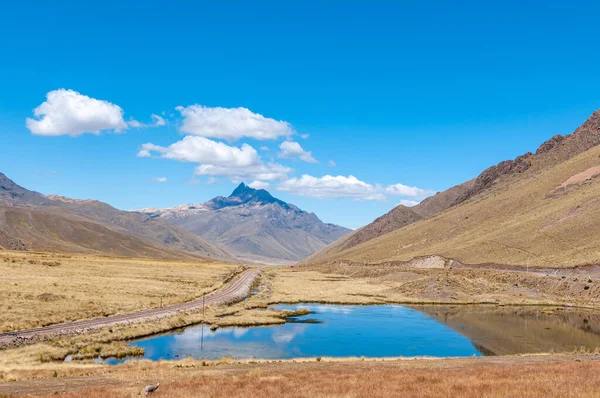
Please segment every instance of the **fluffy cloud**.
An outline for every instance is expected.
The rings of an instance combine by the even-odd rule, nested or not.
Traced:
[[[292,127],[288,122],[267,118],[242,107],[236,108],[226,108],[218,107],[212,108],[199,105],[193,105],[186,107],[178,106],[176,109],[180,112],[183,117],[183,123],[180,129],[183,133],[199,136],[223,139],[233,141],[246,137],[262,140],[275,139],[284,136],[291,136],[294,132]]]
[[[280,151],[278,156],[284,158],[298,158],[304,161],[311,163],[316,163],[317,161],[312,155],[311,151],[305,151],[299,143],[291,141],[285,141],[279,145]]]
[[[248,184],[248,186],[255,189],[266,189],[270,187],[270,185],[268,182],[258,181],[260,180],[256,180]]]
[[[153,182],[164,183],[168,181],[169,180],[165,177],[153,177],[152,180]]]
[[[144,144],[139,152],[137,157],[156,157],[200,164],[194,171],[195,175],[215,177],[227,177],[234,181],[238,181],[250,179],[255,180],[268,181],[285,179],[292,169],[276,163],[263,163],[256,150],[248,144],[244,144],[240,147],[230,146],[224,143],[211,140],[207,138],[195,136],[186,136],[181,140],[167,147],[158,146],[151,143]]]
[[[329,162],[328,162],[330,167],[335,167],[336,165],[336,164],[333,160],[329,160]]]
[[[401,184],[396,184],[394,185],[390,185],[386,187],[385,192],[390,195],[412,197],[421,197],[423,198],[431,195],[435,193],[434,191],[422,189],[421,188],[408,186]]]
[[[366,200],[383,201],[386,199],[380,188],[362,181],[351,175],[347,177],[326,175],[320,178],[308,175],[304,175],[300,178],[291,178],[284,181],[278,185],[277,189],[286,192],[297,195],[318,198],[349,198],[355,200]]]
[[[158,157],[182,161],[213,165],[217,165],[229,167],[242,167],[255,166],[260,164],[260,158],[256,150],[249,145],[245,144],[238,148],[221,142],[217,142],[203,137],[187,136],[181,140],[167,147],[158,146],[151,143],[144,144],[137,157],[151,157],[155,153]]]
[[[137,128],[147,127],[146,126],[146,125],[134,119],[132,119],[127,122],[127,123],[130,127]]]
[[[366,201],[386,201],[386,195],[397,195],[422,199],[434,192],[432,191],[398,184],[386,186],[364,182],[351,175],[346,177],[340,175],[336,176],[326,175],[321,178],[303,174],[301,178],[291,178],[281,182],[277,187],[278,190],[290,193],[295,195],[319,198],[348,198],[353,200]],[[414,206],[420,201],[403,199],[399,203],[408,206]]]
[[[97,134],[105,130],[113,130],[117,132],[127,129],[128,125],[123,118],[123,111],[119,106],[106,101],[95,99],[84,95],[72,90],[59,89],[49,92],[46,96],[46,100],[34,110],[35,119],[31,118],[26,118],[26,126],[34,135],[51,136],[58,136],[65,135],[78,136],[85,133]]]

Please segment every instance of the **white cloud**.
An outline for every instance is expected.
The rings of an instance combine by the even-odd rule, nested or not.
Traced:
[[[151,117],[152,118],[154,122],[153,123],[154,126],[158,127],[166,125],[166,120],[160,116],[155,114],[152,114]]]
[[[131,119],[127,122],[129,126],[136,128],[140,128],[157,127],[163,126],[167,123],[165,119],[155,114],[152,114],[151,117],[153,121],[152,123],[148,124],[142,123],[134,119]]]
[[[285,179],[292,169],[276,163],[270,163],[262,164],[245,167],[227,166],[223,166],[207,164],[203,164],[197,167],[194,173],[197,175],[219,177],[225,177],[229,178],[234,182],[238,182],[249,179],[269,181]]]
[[[302,175],[301,179],[294,177],[281,182],[277,187],[277,190],[288,192],[295,195],[319,198],[348,198],[353,200],[366,201],[383,201],[387,200],[386,195],[397,195],[421,199],[433,193],[433,191],[421,189],[416,187],[410,187],[400,184],[391,185],[386,187],[378,184],[370,184],[360,180],[353,176],[339,176],[326,175],[320,178],[309,175]],[[420,201],[404,199],[399,202],[406,206],[414,206]]]
[[[183,117],[183,123],[180,129],[182,132],[198,136],[217,138],[232,141],[245,137],[261,140],[276,139],[283,136],[291,136],[294,132],[292,127],[288,122],[267,118],[242,107],[236,108],[226,108],[218,107],[212,108],[199,105],[193,105],[186,107],[178,106],[176,109],[180,112]]]
[[[248,184],[248,186],[255,189],[266,189],[270,187],[270,185],[268,182],[258,181],[260,180],[256,180]]]
[[[134,119],[131,119],[127,122],[130,127],[139,128],[145,127],[145,125],[138,121]]]
[[[402,205],[408,207],[412,207],[417,205],[421,202],[413,200],[401,200],[398,204],[398,205]]]
[[[421,188],[408,186],[401,184],[397,184],[393,185],[386,186],[385,192],[390,195],[412,197],[426,197],[431,195],[435,193],[434,191],[422,189]]]
[[[165,177],[154,177],[153,176],[152,181],[160,183],[164,183],[168,181],[169,180]]]
[[[263,163],[256,150],[248,144],[244,144],[240,147],[230,146],[224,143],[211,140],[207,138],[195,136],[186,136],[181,140],[167,147],[158,146],[151,143],[144,144],[139,152],[137,157],[156,157],[181,161],[191,162],[199,164],[194,173],[196,175],[215,177],[227,177],[233,181],[237,181],[250,179],[255,180],[268,181],[285,179],[292,169],[277,163]]]
[[[277,155],[282,158],[293,158],[295,157],[307,162],[312,163],[316,163],[317,161],[312,155],[311,151],[305,151],[299,143],[291,141],[285,141],[279,145],[281,152]]]
[[[226,167],[242,167],[255,166],[261,163],[260,158],[256,150],[247,144],[243,144],[240,148],[228,145],[224,143],[214,141],[203,137],[187,136],[167,147],[158,146],[151,143],[144,144],[137,157],[152,157],[154,152],[161,158],[204,164],[225,166]]]
[[[210,177],[207,181],[207,184],[213,185],[214,184],[219,184],[220,182],[215,178],[214,177]]]
[[[333,160],[329,160],[329,166],[334,167],[336,166],[336,164]]]
[[[26,126],[34,135],[51,136],[59,136],[64,135],[77,136],[87,133],[97,134],[105,130],[112,130],[118,132],[127,129],[128,125],[123,118],[123,111],[119,106],[109,102],[88,97],[73,90],[59,89],[47,93],[46,100],[33,111],[36,119],[26,118]]]
[[[267,146],[261,146],[259,149],[263,151],[268,151],[269,149],[269,147]]]
[[[309,138],[309,134],[302,134],[301,137],[302,139],[306,139]]]
[[[326,175],[320,178],[308,175],[304,175],[300,178],[291,178],[284,181],[278,185],[277,189],[297,195],[319,198],[349,198],[355,200],[366,200],[383,201],[386,199],[380,188],[362,181],[351,175],[347,177]]]

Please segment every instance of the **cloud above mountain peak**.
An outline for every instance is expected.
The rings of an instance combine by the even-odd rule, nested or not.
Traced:
[[[181,132],[192,135],[235,141],[242,138],[250,138],[258,140],[270,140],[293,135],[294,131],[290,123],[269,118],[243,107],[234,108],[210,107],[199,105],[192,105],[186,107],[180,106],[176,107],[183,117],[183,122],[180,128]]]

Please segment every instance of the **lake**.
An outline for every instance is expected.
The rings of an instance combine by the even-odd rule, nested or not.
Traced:
[[[582,348],[592,350],[600,346],[600,320],[597,314],[589,314],[566,308],[504,308],[492,306],[426,306],[410,307],[398,305],[377,305],[369,306],[303,304],[299,305],[276,305],[274,309],[291,309],[306,308],[314,313],[304,316],[296,317],[283,325],[246,328],[223,328],[212,331],[206,326],[195,326],[169,333],[133,341],[129,344],[145,348],[144,358],[155,360],[191,357],[199,359],[216,359],[226,356],[242,359],[282,359],[316,357],[386,357],[409,356],[453,357],[548,352],[568,352]],[[122,363],[110,358],[106,363]]]

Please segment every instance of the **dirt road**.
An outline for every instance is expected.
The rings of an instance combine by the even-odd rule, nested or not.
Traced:
[[[0,348],[23,345],[61,336],[85,333],[105,327],[121,324],[125,324],[153,320],[171,316],[181,311],[194,311],[202,308],[203,304],[210,305],[223,305],[243,299],[248,295],[252,286],[260,271],[256,269],[249,269],[241,273],[220,290],[216,291],[194,301],[165,307],[146,310],[134,313],[123,314],[93,319],[53,325],[14,332],[0,333]]]

